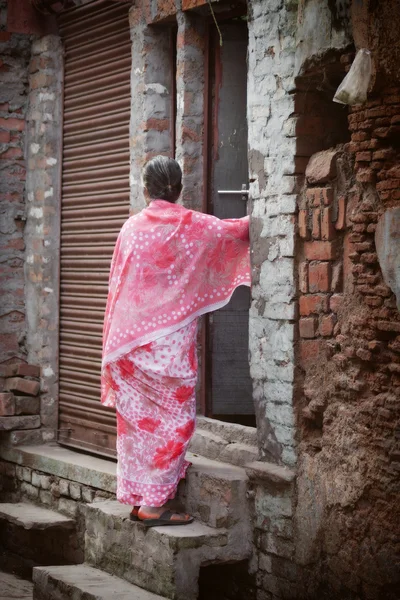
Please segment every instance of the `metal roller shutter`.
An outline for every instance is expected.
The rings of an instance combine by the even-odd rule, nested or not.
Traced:
[[[98,0],[69,10],[60,15],[59,24],[65,47],[64,128],[61,235],[61,274],[59,436],[59,443],[107,455],[115,455],[115,412],[100,405],[100,374],[103,322],[110,262],[117,235],[129,212],[129,136],[131,47],[128,17],[129,5],[121,2]]]

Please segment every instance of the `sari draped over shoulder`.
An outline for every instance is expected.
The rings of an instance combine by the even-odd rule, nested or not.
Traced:
[[[103,332],[102,403],[117,408],[117,430],[118,474],[117,497],[121,502],[139,505],[160,506],[175,495],[176,489],[189,464],[184,457],[195,426],[195,389],[197,374],[196,337],[198,316],[222,307],[228,303],[235,289],[241,285],[250,285],[249,218],[224,220],[160,200],[155,200],[139,214],[128,219],[118,237],[111,265],[108,297]]]

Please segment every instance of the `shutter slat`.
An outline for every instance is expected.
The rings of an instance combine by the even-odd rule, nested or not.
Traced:
[[[69,9],[59,16],[60,29],[65,45],[64,128],[61,224],[60,341],[60,400],[59,439],[60,443],[105,455],[115,455],[115,412],[100,405],[100,375],[104,313],[108,289],[108,280],[112,253],[119,230],[129,215],[129,136],[131,50],[128,15],[130,4],[106,0],[96,0],[82,6]]]

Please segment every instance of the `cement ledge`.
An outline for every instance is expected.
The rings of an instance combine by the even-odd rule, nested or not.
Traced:
[[[295,472],[287,467],[280,466],[269,462],[254,461],[244,465],[244,467],[247,475],[250,481],[254,481],[263,482],[267,481],[276,484],[289,485],[295,480]]]
[[[55,444],[47,445],[11,447],[0,446],[0,458],[15,464],[33,469],[98,489],[116,494],[116,472],[117,466],[115,462],[85,454],[82,454]]]

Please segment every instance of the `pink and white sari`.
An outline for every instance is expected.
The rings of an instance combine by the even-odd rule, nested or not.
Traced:
[[[189,464],[185,459],[185,453],[195,427],[195,390],[197,374],[196,336],[198,316],[226,305],[238,285],[250,285],[250,273],[248,219],[223,220],[157,199],[147,208],[127,221],[120,232],[112,260],[103,338],[102,402],[117,409],[118,438],[117,443],[118,460],[117,497],[121,502],[133,505],[161,506],[175,495],[178,484]]]

